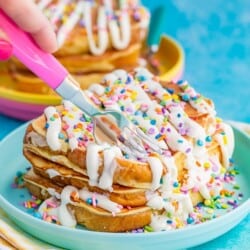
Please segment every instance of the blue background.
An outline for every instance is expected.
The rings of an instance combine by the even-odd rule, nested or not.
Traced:
[[[151,9],[155,9],[161,5],[165,10],[165,14],[159,31],[170,35],[180,42],[184,49],[186,56],[186,68],[184,77],[204,95],[212,98],[215,103],[218,115],[226,119],[236,120],[250,122],[250,104],[249,100],[250,92],[249,82],[250,76],[250,1],[240,0],[226,1],[228,0],[211,0],[207,1],[193,0],[181,0],[163,1],[142,0]]]
[[[187,80],[200,92],[204,95],[214,100],[218,115],[224,119],[241,121],[250,123],[250,80],[250,1],[244,0],[235,0],[231,1],[223,0],[211,0],[207,1],[195,0],[160,0],[156,1],[148,0],[141,1],[152,11],[160,7],[165,13],[161,22],[161,25],[157,26],[157,32],[168,34],[177,40],[183,47],[185,54],[185,70],[183,78]],[[231,231],[213,241],[192,249],[214,249],[218,250],[227,249],[239,249],[243,250],[250,249],[250,215],[247,218]],[[0,139],[23,122],[9,118],[0,114]]]

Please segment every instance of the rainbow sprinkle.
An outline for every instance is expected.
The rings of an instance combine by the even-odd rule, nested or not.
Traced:
[[[221,179],[224,185],[224,187],[217,196],[212,196],[211,199],[206,199],[202,202],[198,203],[194,208],[194,212],[189,215],[186,221],[183,221],[179,218],[174,216],[169,212],[166,213],[166,223],[169,225],[170,229],[176,229],[197,224],[203,223],[210,220],[214,219],[226,213],[231,211],[239,206],[244,196],[242,192],[240,192],[240,186],[237,182],[236,177],[240,174],[237,166],[232,166],[228,169],[227,169]],[[57,219],[54,215],[49,215],[49,210],[58,207],[60,201],[56,200],[51,200],[47,201],[46,205],[41,214],[41,211],[38,212],[39,208],[42,203],[42,201],[36,197],[32,196],[31,198],[23,202],[23,206],[26,208],[27,212],[36,218],[52,223],[60,224]],[[16,188],[23,187],[23,176],[25,172],[18,171],[16,176],[14,182]],[[131,231],[131,233],[150,233],[154,232],[151,226],[148,225],[144,227],[136,229]],[[86,203],[91,205],[96,206],[98,202],[94,196],[87,199]],[[173,185],[176,192],[180,192],[184,193],[187,191],[180,188],[179,182],[174,182]]]

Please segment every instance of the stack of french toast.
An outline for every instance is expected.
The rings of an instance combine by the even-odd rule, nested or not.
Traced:
[[[86,0],[35,0],[37,5],[48,18],[55,30],[57,37],[59,48],[55,54],[56,58],[60,61],[77,80],[80,84],[82,88],[88,87],[91,83],[100,81],[104,74],[118,68],[129,70],[139,65],[141,55],[141,51],[147,35],[150,18],[149,11],[137,0],[130,1],[128,0],[121,1],[111,0],[96,0],[92,1]],[[8,69],[12,80],[15,84],[17,90],[25,92],[40,94],[55,94],[49,87],[38,78],[16,59],[12,58],[8,65]]]
[[[109,115],[93,119],[66,99],[59,107],[47,107],[42,115],[30,123],[24,136],[23,153],[32,166],[24,178],[26,186],[33,195],[44,201],[38,210],[42,214],[46,213],[55,216],[59,224],[71,227],[80,224],[91,230],[113,232],[124,232],[144,227],[148,225],[155,231],[167,230],[173,227],[178,228],[186,225],[189,217],[195,214],[194,207],[199,203],[217,196],[223,188],[223,174],[230,164],[230,160],[234,147],[234,139],[231,127],[217,117],[212,101],[199,94],[187,81],[171,82],[162,82],[156,77],[144,68],[136,68],[132,71],[116,70],[106,75],[100,83],[91,85],[88,89],[83,91],[85,96],[90,103],[97,108],[104,111],[115,110],[122,113],[129,121],[129,128],[121,130],[115,120]]]

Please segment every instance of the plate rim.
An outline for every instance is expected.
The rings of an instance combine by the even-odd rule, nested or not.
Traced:
[[[50,230],[57,230],[60,234],[64,233],[75,234],[75,237],[86,237],[91,236],[100,237],[104,237],[108,240],[112,238],[121,239],[136,239],[147,238],[144,233],[139,234],[127,233],[94,232],[96,231],[77,229],[73,229],[49,223],[38,219],[27,213],[19,208],[15,206],[2,195],[2,192],[0,192],[0,206],[11,218],[20,216],[31,221],[27,224],[33,223],[39,227],[39,226],[48,228]],[[193,234],[199,231],[213,227],[220,224],[224,224],[227,219],[234,216],[236,219],[229,228],[223,229],[223,233],[221,233],[212,238],[207,241],[203,241],[201,244],[205,243],[224,234],[237,225],[249,214],[250,210],[250,199],[249,197],[236,208],[223,215],[202,223],[178,229],[179,230],[173,230],[161,232],[156,232],[150,233],[150,238],[155,238],[159,237],[159,239],[163,237],[185,235],[185,233]],[[25,129],[30,122],[26,122],[11,132],[0,141],[0,148],[11,138]],[[234,129],[245,137],[248,137],[240,130],[232,125]],[[18,226],[23,229],[19,224],[18,222]],[[191,245],[196,247],[197,245]],[[249,141],[250,137],[247,138]],[[30,232],[27,233],[31,234]]]
[[[20,103],[42,104],[49,105],[47,104],[55,105],[59,103],[60,103],[61,99],[60,97],[56,95],[48,94],[31,93],[13,89],[8,88],[0,85],[0,99],[7,100],[11,100]],[[169,80],[175,77],[178,73],[182,73],[184,69],[185,63],[185,53],[183,48],[181,44],[173,37],[165,33],[164,32],[161,36],[161,40],[165,40],[176,52],[177,56],[170,69],[159,76],[161,78],[167,80]]]

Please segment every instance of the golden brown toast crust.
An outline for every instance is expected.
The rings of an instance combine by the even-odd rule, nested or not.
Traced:
[[[62,187],[67,185],[71,185],[76,187],[80,189],[85,188],[92,192],[97,192],[101,194],[108,194],[110,199],[111,200],[125,206],[133,206],[133,207],[145,205],[146,204],[145,189],[134,188],[130,188],[125,186],[122,186],[117,184],[113,184],[113,191],[109,192],[101,189],[97,187],[91,186],[88,183],[88,177],[65,167],[40,157],[28,151],[24,150],[24,154],[27,159],[31,162],[33,167],[33,171],[38,175],[48,179],[52,182]],[[51,169],[55,170],[59,174],[52,177],[50,177],[47,170]]]
[[[140,228],[150,223],[152,213],[150,207],[143,206],[132,208],[123,208],[120,213],[113,214],[102,209],[98,207],[94,207],[81,200],[75,202],[72,204],[68,204],[68,206],[73,212],[75,216],[78,223],[84,225],[90,230],[106,232],[124,232],[129,231],[136,228]],[[28,172],[24,177],[25,185],[32,194],[42,200],[44,200],[50,197],[48,190],[49,187],[55,190],[59,193],[61,192],[62,188],[59,186],[50,182],[46,179],[40,176],[35,175]]]

